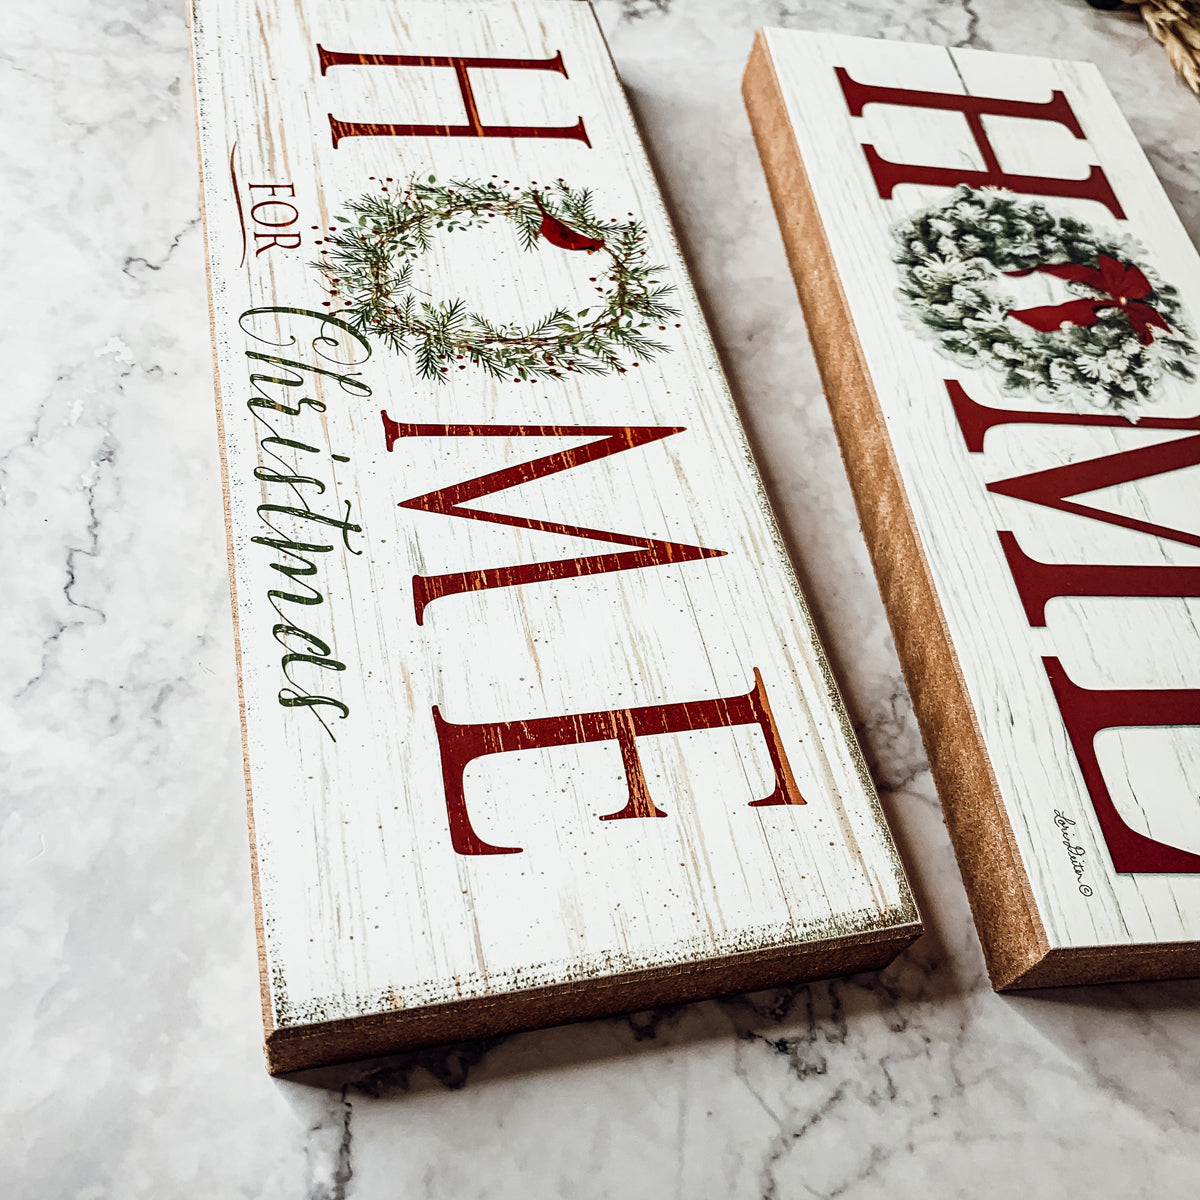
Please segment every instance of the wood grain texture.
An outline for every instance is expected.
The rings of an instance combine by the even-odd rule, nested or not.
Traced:
[[[883,964],[919,933],[918,917],[852,732],[775,525],[630,114],[589,6],[569,2],[329,6],[197,0],[193,35],[214,335],[269,1068],[278,1070]],[[353,201],[411,206],[434,194],[460,214],[429,225],[404,277],[397,253],[371,279],[474,346],[527,347],[548,311],[554,330],[601,326],[620,271],[643,262],[677,311],[644,331],[662,346],[651,356],[621,342],[610,367],[586,376],[559,340],[535,362],[490,375],[469,344],[430,361],[412,338],[388,343],[328,254],[380,236]],[[589,190],[597,224],[569,222],[564,189]],[[491,326],[444,317],[455,297]]]
[[[1165,538],[1117,529],[1102,516],[1061,515],[994,499],[987,483],[1148,444],[1154,419],[1187,419],[1197,410],[1195,384],[1169,380],[1135,417],[1097,426],[1037,424],[1046,413],[1088,416],[1087,405],[1024,395],[990,367],[949,359],[905,311],[894,230],[914,214],[943,203],[956,183],[990,169],[1079,180],[1102,168],[1124,209],[1121,219],[1095,200],[1043,198],[1081,221],[1128,236],[1128,254],[1145,254],[1196,312],[1197,258],[1139,149],[1092,68],[1083,65],[771,30],[760,33],[747,71],[744,92],[867,539],[993,979],[1000,988],[1195,974],[1200,968],[1200,881],[1194,873],[1116,871],[1093,801],[1043,664],[1053,656],[1095,693],[1134,689],[1134,710],[1200,677],[1200,656],[1189,595],[1148,596],[1141,570],[1120,576],[1143,594],[1058,595],[1046,605],[1045,627],[1032,628],[997,532],[1011,529],[1031,557],[1050,563],[1175,565],[1190,561]],[[1173,850],[1196,847],[1196,714],[1181,704],[1177,722],[1149,729],[1138,711],[1103,725],[1095,742],[1101,770],[1122,822]],[[1163,461],[1096,502],[1106,510],[1185,529],[1195,495],[1193,478]],[[982,130],[1002,152],[989,163],[954,96],[1041,103],[1058,90],[1080,119],[1078,138],[1034,120],[984,116]],[[983,449],[965,439],[947,380],[990,409],[1034,416],[985,435]],[[838,68],[859,83],[938,94],[927,106],[874,102],[852,116]],[[864,146],[893,162],[945,169],[945,179],[900,184],[885,198]]]

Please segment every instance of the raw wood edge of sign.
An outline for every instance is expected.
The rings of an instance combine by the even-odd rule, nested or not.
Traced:
[[[804,945],[787,946],[714,960],[444,1004],[269,1031],[264,1046],[269,1073],[275,1075],[456,1042],[708,999],[719,996],[883,969],[922,933],[920,923],[895,927],[864,938],[861,934]]]
[[[201,119],[196,33],[197,14],[190,0],[185,10],[188,31],[198,172],[200,177],[199,198],[209,318],[216,423],[226,547],[226,563],[229,587],[245,798],[245,807],[250,857],[251,880],[256,936],[256,953],[259,976],[260,1002],[264,1032],[269,1037],[274,1027],[274,1023],[259,872],[257,843],[249,753],[247,720],[242,670],[242,659],[228,462],[218,352],[218,338],[205,183],[203,135]]]
[[[859,516],[983,948],[993,986],[998,990],[1071,982],[1053,959],[1016,846],[919,540],[879,405],[792,128],[764,33],[759,30],[744,77],[743,95],[812,343]]]

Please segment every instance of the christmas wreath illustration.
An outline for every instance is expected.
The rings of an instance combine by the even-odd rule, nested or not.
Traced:
[[[894,228],[903,299],[944,353],[970,366],[987,366],[1002,373],[1007,390],[1121,411],[1147,401],[1166,374],[1191,382],[1196,351],[1175,289],[1165,283],[1138,257],[1141,248],[1131,242],[1116,242],[1070,216],[1056,216],[1039,202],[1023,202],[1003,190],[977,190],[963,185],[943,203],[915,215]],[[1058,304],[1019,308],[1004,280],[1041,273],[1063,280],[1072,298]]]
[[[545,187],[505,187],[490,181],[462,180],[441,184],[432,175],[425,181],[410,180],[395,193],[366,194],[349,203],[317,266],[342,311],[338,314],[362,333],[414,358],[420,376],[445,381],[452,367],[472,365],[499,379],[565,378],[569,374],[619,374],[668,349],[647,334],[678,314],[666,302],[674,289],[656,278],[665,268],[648,263],[645,232],[640,221],[601,220],[594,213],[591,193],[559,180]],[[493,321],[456,298],[422,298],[413,287],[413,268],[437,237],[497,219],[513,224],[524,251],[536,250],[543,244],[596,257],[597,302],[579,311],[558,307],[526,325]]]

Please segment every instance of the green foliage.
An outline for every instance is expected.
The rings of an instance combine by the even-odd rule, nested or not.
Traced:
[[[1080,220],[1052,215],[1040,202],[1020,202],[1009,193],[959,186],[947,202],[910,217],[895,228],[902,295],[945,353],[969,366],[988,366],[1001,372],[1007,389],[1120,410],[1148,400],[1165,373],[1191,382],[1196,354],[1176,291],[1138,260],[1139,246],[1111,241]],[[1171,324],[1170,333],[1156,331],[1152,343],[1143,346],[1127,316],[1117,308],[1103,309],[1092,326],[1069,325],[1050,333],[1035,331],[1008,318],[1016,302],[1002,291],[1000,273],[1060,262],[1096,267],[1101,254],[1139,266],[1154,289],[1145,299]],[[1091,299],[1099,294],[1083,283],[1067,283],[1068,289]]]
[[[666,303],[674,289],[655,278],[665,268],[646,263],[645,232],[640,222],[601,221],[594,213],[590,190],[570,188],[561,180],[543,189],[507,190],[490,181],[458,180],[442,185],[432,176],[426,181],[411,180],[399,195],[366,194],[348,204],[323,262],[315,263],[335,293],[352,301],[338,316],[398,352],[413,356],[420,376],[444,381],[453,363],[475,365],[497,379],[563,378],[568,374],[625,373],[625,360],[650,359],[667,348],[647,335],[648,330],[679,314]],[[412,289],[413,266],[438,237],[501,218],[514,225],[523,250],[537,250],[543,210],[578,232],[603,241],[596,276],[603,293],[598,303],[574,313],[560,307],[527,325],[497,322],[467,309],[461,300],[418,300]]]

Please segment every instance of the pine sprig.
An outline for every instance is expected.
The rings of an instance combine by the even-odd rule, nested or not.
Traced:
[[[648,262],[642,222],[597,218],[590,189],[573,189],[561,180],[546,187],[508,190],[491,181],[455,180],[442,185],[431,175],[426,181],[410,180],[400,194],[366,194],[348,203],[322,261],[314,265],[326,279],[332,294],[350,300],[339,316],[367,336],[378,339],[394,351],[412,356],[421,377],[445,381],[452,364],[477,366],[494,378],[518,381],[626,372],[626,363],[651,359],[668,348],[647,334],[679,314],[668,302],[675,288],[658,280],[665,268]],[[441,236],[501,218],[513,224],[523,250],[538,250],[545,213],[603,245],[595,253],[608,261],[595,274],[601,293],[599,302],[574,312],[561,307],[527,324],[497,322],[467,308],[462,300],[419,299],[413,287],[414,266]]]
[[[1197,353],[1175,288],[1163,282],[1140,258],[1145,252],[1133,242],[1118,243],[1073,217],[1053,215],[1041,202],[1021,202],[1009,193],[959,186],[947,202],[909,217],[894,229],[903,299],[946,354],[968,366],[988,366],[1001,372],[1006,389],[1122,411],[1150,399],[1165,374],[1192,382]],[[1016,302],[1006,293],[1000,274],[1060,262],[1096,268],[1100,255],[1137,264],[1154,289],[1144,298],[1169,322],[1170,332],[1156,332],[1150,345],[1142,344],[1127,316],[1117,307],[1101,309],[1094,325],[1067,325],[1053,332],[1034,331],[1007,319]],[[1068,289],[1091,299],[1096,293],[1085,284],[1068,283]]]

